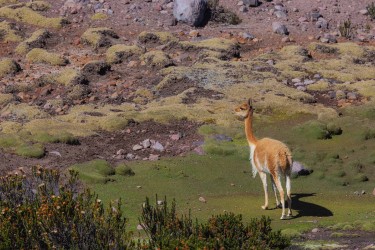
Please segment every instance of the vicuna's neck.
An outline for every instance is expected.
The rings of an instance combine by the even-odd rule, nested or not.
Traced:
[[[255,145],[257,141],[253,133],[252,122],[253,118],[251,112],[245,120],[245,131],[248,142],[251,145]]]

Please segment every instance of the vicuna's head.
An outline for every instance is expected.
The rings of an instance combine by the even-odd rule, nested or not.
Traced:
[[[246,119],[249,115],[252,116],[254,111],[254,109],[252,105],[252,100],[253,99],[249,98],[248,101],[240,105],[234,109],[235,113],[235,114],[239,120],[243,120]]]

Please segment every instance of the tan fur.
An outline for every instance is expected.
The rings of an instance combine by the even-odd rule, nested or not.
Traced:
[[[259,140],[254,136],[252,127],[253,115],[254,110],[252,106],[252,102],[250,98],[249,101],[234,109],[238,118],[245,121],[245,131],[250,150],[250,158],[253,169],[253,177],[258,172],[263,184],[265,196],[265,205],[261,207],[264,209],[268,209],[268,195],[266,174],[270,174],[272,185],[276,198],[276,203],[277,207],[280,205],[277,197],[276,188],[279,192],[282,206],[282,214],[281,219],[286,219],[285,210],[285,204],[284,191],[281,184],[281,177],[285,177],[286,183],[288,206],[288,216],[292,216],[291,207],[291,195],[290,188],[291,182],[290,178],[292,163],[292,155],[288,147],[283,143],[277,140],[266,138]]]

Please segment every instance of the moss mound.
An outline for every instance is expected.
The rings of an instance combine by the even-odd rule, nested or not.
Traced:
[[[59,55],[58,54],[49,52],[43,49],[37,48],[33,48],[26,56],[26,58],[29,62],[34,63],[43,63],[52,65],[57,66],[64,66],[68,64],[70,62],[65,58],[64,58]]]
[[[163,68],[174,65],[173,64],[173,62],[171,59],[167,54],[162,51],[158,50],[156,50],[148,52],[141,56],[141,60],[143,60],[146,65],[149,66],[159,68]]]
[[[90,28],[84,32],[82,36],[81,37],[81,42],[84,44],[90,45],[91,46],[95,49],[102,47],[108,47],[112,45],[114,39],[118,39],[120,37],[111,29],[103,27],[98,27],[100,28]]]
[[[29,145],[22,145],[16,148],[15,153],[20,156],[31,158],[42,158],[45,154],[45,148],[40,144],[33,144]]]
[[[135,174],[135,173],[132,169],[132,168],[125,164],[121,164],[119,165],[115,168],[115,172],[117,175],[130,176],[134,176]]]
[[[114,45],[109,48],[108,49],[106,53],[106,59],[108,63],[113,64],[120,63],[134,57],[134,56],[138,56],[142,54],[144,51],[143,49],[135,45],[131,46],[126,45],[122,44],[116,44],[118,45]]]
[[[0,60],[0,78],[1,78],[9,74],[15,74],[21,70],[21,68],[19,64],[13,60],[8,58],[5,58]]]
[[[178,42],[178,38],[177,38],[170,33],[168,32],[150,32],[144,31],[138,35],[138,41],[146,45],[148,44],[151,45],[165,45],[168,43],[173,43]]]
[[[0,9],[0,17],[4,18],[8,18],[18,22],[20,22],[33,25],[40,27],[51,28],[60,28],[65,24],[68,22],[64,19],[60,17],[56,18],[49,18],[42,15],[28,7],[15,8],[15,9],[8,7],[3,7],[1,8]]]
[[[12,25],[5,21],[1,21],[3,22],[0,22],[0,41],[7,42],[20,42],[22,39],[22,37],[17,34],[12,28]]]
[[[28,39],[18,45],[15,50],[17,54],[24,54],[28,53],[31,49],[36,48],[41,48],[45,47],[47,40],[51,36],[50,32],[45,29],[42,29],[35,31]]]
[[[110,176],[115,174],[115,170],[113,169],[109,163],[104,160],[93,160],[91,161],[74,165],[70,167],[70,168],[79,172],[79,178],[86,182],[93,184],[98,183],[105,183],[111,180]]]
[[[48,3],[44,1],[34,1],[32,2],[26,3],[26,6],[30,8],[35,11],[46,11],[50,9],[51,7],[52,6]]]

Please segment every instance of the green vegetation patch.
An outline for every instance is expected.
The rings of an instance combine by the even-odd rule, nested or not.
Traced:
[[[115,167],[115,172],[117,175],[128,176],[134,176],[135,174],[135,173],[132,168],[124,163],[119,165]]]
[[[49,52],[43,49],[37,48],[33,48],[26,56],[26,58],[29,62],[34,63],[42,63],[49,64],[55,66],[64,66],[68,64],[70,62],[65,58],[64,58],[58,54]]]
[[[70,133],[69,132],[63,131],[61,133],[52,135],[47,132],[43,131],[39,131],[32,135],[32,140],[37,142],[44,143],[64,143],[70,145],[77,145],[80,143],[79,142],[78,138]]]
[[[49,115],[43,111],[41,110],[36,106],[31,106],[25,103],[22,103],[18,104],[10,104],[1,111],[3,112],[7,112],[20,119],[28,121],[41,118],[45,118],[49,117]]]
[[[22,39],[22,37],[17,34],[15,30],[12,29],[12,25],[5,21],[1,21],[3,22],[0,22],[0,41],[7,42],[20,42]]]
[[[145,32],[141,32],[138,36],[138,40],[142,43],[145,44],[149,44],[156,45],[154,44],[160,45],[164,45],[168,43],[174,43],[178,42],[178,38],[177,38],[172,34],[168,32],[151,32],[143,31]]]
[[[91,16],[91,20],[104,20],[108,18],[108,15],[104,13],[95,13],[95,14]]]
[[[90,28],[83,33],[81,37],[81,42],[84,44],[90,45],[91,46],[95,49],[102,47],[108,47],[112,45],[112,40],[114,39],[118,39],[119,37],[113,30],[108,28],[103,27],[99,27],[97,28]]]
[[[9,74],[15,74],[21,70],[21,68],[19,64],[12,59],[6,58],[4,58],[0,60],[0,78],[1,78]]]
[[[27,143],[16,148],[15,153],[20,156],[31,158],[42,158],[45,154],[45,149],[43,145],[39,144],[34,144],[28,145]]]
[[[68,22],[65,19],[60,17],[56,18],[49,18],[42,15],[28,7],[15,8],[15,9],[8,7],[4,7],[0,8],[0,17],[4,18],[8,18],[18,22],[20,22],[46,28],[60,28],[65,24]]]
[[[33,2],[26,3],[26,6],[30,8],[35,11],[46,11],[50,9],[51,8],[51,4],[48,3],[44,1],[31,1]]]
[[[94,184],[95,183],[100,183],[104,184],[111,180],[110,176],[115,174],[115,171],[109,163],[104,160],[93,160],[91,161],[79,164],[75,164],[69,168],[78,172],[79,172],[79,178],[88,183]]]
[[[296,132],[297,132],[309,139],[328,139],[332,138],[333,135],[339,135],[342,133],[342,129],[340,127],[333,123],[328,126],[327,125],[323,123],[318,121],[313,120],[305,123],[294,128]]]
[[[18,3],[18,0],[0,0],[0,7],[7,5],[14,4]]]
[[[51,36],[50,32],[45,29],[40,29],[36,31],[28,38],[28,39],[22,42],[16,47],[15,51],[19,54],[27,54],[31,49],[36,48],[41,48],[45,47],[46,43],[46,40]]]
[[[4,107],[6,105],[12,101],[13,99],[13,95],[11,94],[4,94],[0,93],[0,108]]]
[[[154,50],[149,52],[148,52],[141,56],[141,61],[142,59],[147,66],[148,66],[160,68],[164,68],[173,65],[173,61],[171,59],[167,54],[162,51],[158,50]]]
[[[135,45],[129,46],[130,45],[120,44],[116,44],[118,45],[114,45],[109,48],[108,49],[106,53],[106,58],[107,62],[111,64],[116,63],[120,63],[129,59],[133,57],[133,56],[137,56],[141,55],[144,51],[143,49]]]

